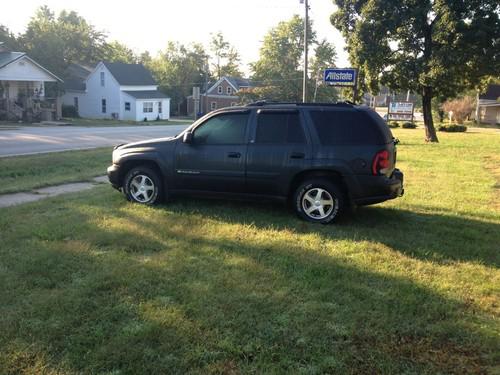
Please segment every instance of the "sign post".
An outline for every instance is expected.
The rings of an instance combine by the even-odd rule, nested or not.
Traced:
[[[353,96],[355,101],[357,94],[357,77],[358,73],[357,69],[353,68],[346,68],[340,69],[334,68],[330,68],[324,70],[324,82],[330,86],[351,87],[353,88]]]
[[[194,116],[195,120],[198,119],[198,115],[200,111],[200,87],[196,86],[194,88],[193,86],[193,90],[192,94],[194,103]]]

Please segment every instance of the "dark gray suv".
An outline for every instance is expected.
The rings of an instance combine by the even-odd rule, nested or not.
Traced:
[[[113,152],[113,163],[108,169],[109,180],[114,187],[122,191],[129,200],[144,204],[153,204],[175,195],[185,195],[251,199],[255,200],[276,199],[290,203],[301,218],[312,222],[327,223],[333,221],[349,206],[375,204],[403,195],[403,174],[396,167],[396,143],[385,121],[371,109],[346,103],[329,104],[303,103],[274,103],[258,102],[242,107],[225,108],[210,113],[197,121],[178,136],[116,146]]]

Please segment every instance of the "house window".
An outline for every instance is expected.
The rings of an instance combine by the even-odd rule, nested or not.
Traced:
[[[105,74],[104,72],[100,72],[100,82],[102,87],[106,86],[105,85]]]
[[[222,86],[218,86],[218,94],[222,94],[223,92],[223,87]]]
[[[79,106],[78,97],[74,97],[74,107],[76,112],[78,113],[79,109]]]
[[[130,107],[130,102],[125,102],[125,111],[130,111],[131,105]]]
[[[143,113],[152,113],[153,111],[153,102],[144,102],[143,105]]]
[[[160,100],[158,103],[158,113],[161,114],[162,112],[162,103]]]
[[[231,95],[232,94],[232,90],[231,87],[228,86],[226,91],[228,95]]]
[[[107,108],[105,107],[107,106],[106,99],[102,99],[101,102],[101,109],[102,113],[106,113]]]
[[[211,106],[210,106],[212,111],[216,109],[217,109],[217,102],[211,102]]]

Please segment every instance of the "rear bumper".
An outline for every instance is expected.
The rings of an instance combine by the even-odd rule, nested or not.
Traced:
[[[404,174],[396,168],[390,177],[382,176],[358,176],[360,185],[364,187],[364,193],[362,197],[358,197],[353,200],[356,205],[368,205],[378,203],[397,198],[404,194]]]
[[[115,164],[113,164],[107,168],[107,175],[109,180],[111,184],[114,188],[119,190],[121,188],[120,183],[119,174],[120,176],[119,170],[119,166]]]

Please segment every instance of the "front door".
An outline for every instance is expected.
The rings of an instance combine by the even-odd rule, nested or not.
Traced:
[[[287,193],[286,189],[291,176],[304,169],[311,160],[311,150],[308,144],[300,112],[295,109],[286,110],[260,109],[257,113],[256,119],[249,146],[247,161],[247,192],[268,195],[283,195]]]
[[[250,111],[244,110],[216,115],[211,117],[194,129],[191,143],[184,143],[180,140],[176,146],[175,159],[175,189],[195,191],[228,192],[240,193],[244,191],[245,181],[245,163],[247,152],[247,127]]]

